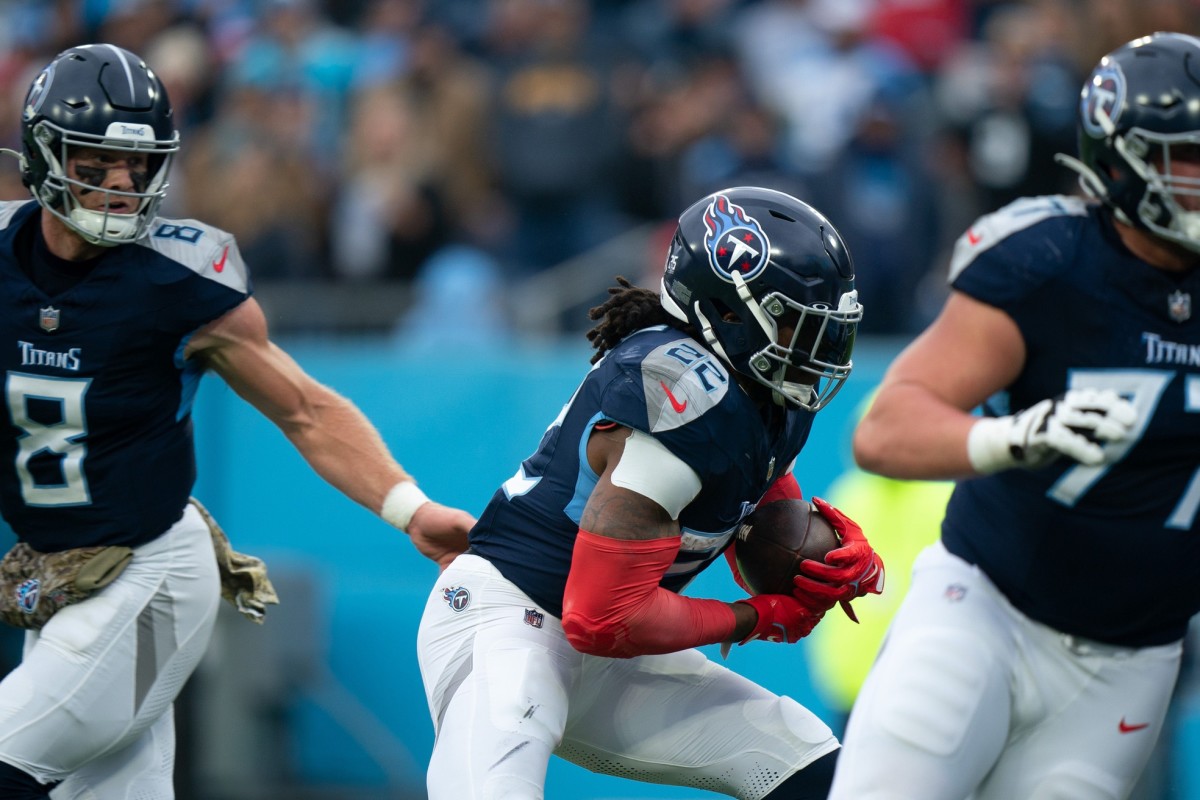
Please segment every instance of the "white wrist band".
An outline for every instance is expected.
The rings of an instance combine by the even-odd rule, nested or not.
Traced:
[[[1012,424],[1012,417],[982,418],[973,425],[968,434],[967,447],[969,461],[976,472],[982,475],[990,474],[1014,466],[1015,462],[1010,449],[1009,440]]]
[[[429,500],[423,491],[411,480],[405,480],[395,485],[388,493],[383,502],[380,512],[381,518],[400,530],[407,530],[416,511]]]

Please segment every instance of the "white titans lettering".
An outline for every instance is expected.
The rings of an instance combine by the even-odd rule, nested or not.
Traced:
[[[1157,333],[1143,332],[1143,340],[1146,345],[1146,364],[1166,364],[1190,366],[1200,366],[1200,345],[1173,342],[1164,340]]]
[[[44,366],[58,368],[73,371],[79,371],[81,364],[81,348],[72,348],[64,352],[60,352],[37,349],[32,344],[19,340],[18,345],[21,356],[21,366]]]

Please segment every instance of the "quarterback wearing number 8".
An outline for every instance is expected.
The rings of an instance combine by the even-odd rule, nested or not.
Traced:
[[[113,45],[74,46],[58,55],[35,79],[23,105],[21,172],[34,200],[0,202],[0,357],[6,409],[0,431],[0,512],[21,541],[0,564],[0,617],[29,629],[22,663],[0,681],[0,798],[66,798],[164,800],[173,797],[173,701],[204,652],[223,595],[257,621],[274,597],[261,566],[230,550],[216,523],[189,497],[196,475],[190,407],[201,375],[210,370],[276,424],[323,479],[409,533],[425,556],[446,562],[464,548],[471,515],[430,503],[389,454],[377,432],[349,401],[311,378],[270,339],[243,260],[231,234],[195,220],[167,220],[156,216],[180,141],[162,82],[140,57]],[[251,569],[251,584],[235,593],[225,583],[228,564]],[[46,589],[77,571],[69,585]],[[20,624],[25,612],[38,624]]]
[[[1086,196],[1027,197],[977,220],[958,240],[949,272],[953,290],[939,318],[896,359],[854,438],[855,456],[865,469],[904,479],[958,478],[937,542],[918,557],[909,590],[852,711],[831,796],[835,800],[1013,800],[1018,797],[1117,800],[1129,796],[1160,734],[1181,661],[1181,644],[1191,617],[1200,611],[1200,530],[1200,321],[1192,305],[1200,286],[1200,39],[1159,32],[1129,43],[1101,59],[1082,89],[1079,106],[1079,153],[1058,160],[1078,173]]]

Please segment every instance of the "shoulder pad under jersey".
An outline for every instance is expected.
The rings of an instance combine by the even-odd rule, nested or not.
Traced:
[[[249,283],[246,267],[232,234],[226,231],[193,219],[177,220],[158,218],[137,244],[144,246],[190,269],[197,274],[242,293],[247,291]]]
[[[950,283],[977,257],[1014,234],[1050,218],[1061,216],[1084,217],[1088,212],[1088,202],[1080,198],[1060,195],[1021,198],[976,220],[956,241],[951,259],[948,279]]]

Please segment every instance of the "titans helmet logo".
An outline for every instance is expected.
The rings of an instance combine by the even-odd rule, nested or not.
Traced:
[[[705,243],[710,265],[716,274],[728,282],[732,282],[732,273],[737,272],[747,281],[751,280],[764,270],[768,262],[770,251],[770,243],[760,224],[752,217],[748,216],[743,208],[733,203],[725,195],[716,195],[710,203],[704,215],[704,222],[706,226]]]
[[[1109,133],[1101,123],[1099,115],[1101,113],[1115,124],[1120,116],[1125,103],[1126,91],[1126,78],[1117,64],[1108,64],[1095,70],[1088,81],[1081,96],[1081,120],[1084,128],[1092,137],[1104,137]]]

